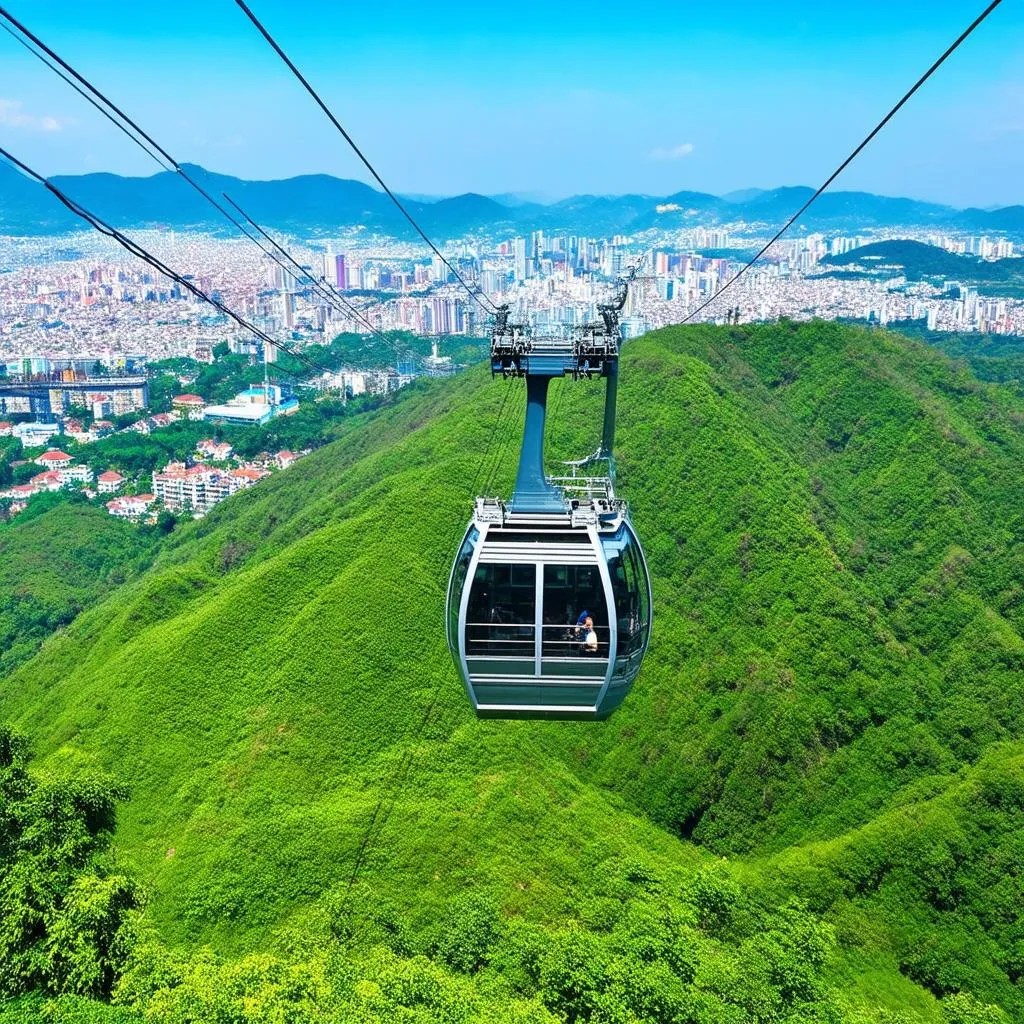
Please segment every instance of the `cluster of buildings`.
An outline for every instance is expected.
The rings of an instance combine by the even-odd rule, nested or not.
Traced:
[[[875,236],[835,237],[813,234],[774,245],[767,256],[733,286],[721,301],[709,303],[699,319],[718,321],[763,321],[786,317],[799,321],[815,318],[864,320],[882,325],[911,320],[925,322],[930,330],[1024,335],[1024,299],[980,296],[977,288],[955,280],[910,281],[899,267],[886,274],[876,263],[835,272],[819,264],[826,255],[852,252],[872,242],[904,238],[887,231]],[[697,305],[713,298],[723,280],[720,267],[712,266],[709,271],[674,279],[678,288],[669,292],[661,275],[653,281],[639,281],[625,310],[637,320],[632,333],[679,321]],[[1013,244],[1000,238],[998,249],[1013,258]],[[946,249],[953,240],[947,237],[925,236],[914,241],[942,241]],[[962,242],[980,248],[987,239],[967,239]],[[739,268],[731,260],[726,264],[729,277]],[[869,269],[871,274],[857,273],[858,269]]]
[[[276,416],[289,415],[297,411],[299,406],[298,399],[283,394],[279,386],[265,383],[249,387],[225,404],[204,405],[200,414],[194,403],[198,396],[190,395],[180,396],[171,403],[177,402],[179,410],[188,414],[189,418],[199,418],[214,423],[255,426],[263,425]],[[184,402],[191,403],[183,408]]]
[[[276,416],[293,414],[299,407],[298,400],[274,385],[260,384],[251,386],[224,404],[209,404],[200,396],[193,394],[178,395],[172,400],[170,412],[143,416],[122,429],[147,435],[181,420],[205,421],[215,424],[248,425],[263,425]],[[88,424],[73,415],[59,418],[47,410],[38,420],[25,422],[0,421],[0,436],[16,436],[27,448],[47,443],[55,437],[66,435],[81,443],[90,443],[116,432],[114,422],[101,417],[111,414],[106,403],[98,400],[92,403],[91,412],[95,418]],[[355,392],[371,391],[377,388],[376,378],[367,373],[370,385]],[[3,386],[0,382],[0,412],[4,411]],[[137,411],[143,407],[133,404],[122,411]],[[15,408],[10,412],[29,411]]]
[[[238,491],[250,487],[270,474],[272,470],[288,468],[300,455],[289,451],[282,451],[272,456],[268,456],[233,466],[201,464],[188,465],[182,462],[172,462],[152,475],[153,499],[175,513],[190,512],[200,517],[217,504]],[[197,445],[197,451],[213,461],[225,462],[232,457],[231,445],[204,440]]]
[[[962,255],[973,255],[989,260],[1012,258],[1019,253],[1014,243],[1006,238],[991,239],[986,236],[953,237],[947,234],[933,233],[914,239],[952,253]],[[878,237],[859,236],[835,236],[826,244],[825,251],[830,255],[842,255],[882,239]]]
[[[122,415],[145,408],[148,403],[148,379],[144,360],[137,357],[112,358],[107,354],[101,357],[55,358],[35,355],[10,358],[0,367],[0,414],[40,414],[53,419],[77,411],[99,419]]]
[[[110,493],[109,486],[115,476],[122,483],[124,478],[117,474],[103,474],[97,482],[97,490],[92,490],[93,472],[88,466],[76,463],[72,456],[58,449],[49,449],[33,460],[39,471],[26,483],[0,490],[0,498],[9,500],[9,513],[16,514],[24,509],[31,498],[38,494],[73,487],[82,487],[90,497],[95,497],[97,493]]]
[[[125,476],[110,468],[96,476],[88,466],[76,463],[72,456],[58,448],[49,449],[32,460],[40,470],[26,483],[0,490],[0,499],[6,499],[9,514],[15,515],[24,510],[32,496],[65,488],[79,488],[91,499],[107,497],[106,508],[110,514],[121,518],[138,519],[151,512],[157,504],[175,513],[189,512],[200,517],[216,504],[240,490],[250,487],[277,469],[284,469],[291,465],[303,454],[285,450],[249,461],[236,459],[231,444],[204,438],[196,446],[197,463],[172,462],[152,475],[152,493],[117,495],[129,482]]]
[[[277,416],[290,415],[298,410],[299,402],[294,396],[283,393],[279,386],[264,383],[252,385],[223,404],[209,403],[199,395],[188,393],[176,396],[171,401],[170,413],[155,414],[133,423],[130,428],[143,433],[148,433],[177,421],[204,421],[209,423],[248,426],[262,426]]]
[[[768,240],[745,230],[695,228],[662,239],[648,234],[597,239],[538,231],[498,243],[485,252],[465,245],[457,265],[462,278],[479,286],[493,301],[510,304],[513,318],[543,333],[563,333],[599,319],[598,304],[608,300],[619,278],[644,256],[640,277],[630,291],[622,322],[628,337],[679,321],[713,298],[741,267],[748,253],[759,250]],[[977,290],[954,281],[911,284],[897,274],[839,280],[821,275],[821,259],[880,241],[909,238],[955,252],[995,259],[1015,258],[1016,248],[1012,240],[885,229],[857,236],[810,234],[776,243],[724,302],[711,302],[698,318],[710,321],[833,318],[864,319],[883,324],[905,319],[926,320],[933,330],[1024,333],[1024,300],[1010,296],[978,296]],[[401,327],[420,334],[481,333],[487,323],[442,262],[436,259],[418,265],[411,284],[430,291],[385,299],[365,314],[380,328]],[[354,265],[351,255],[344,258],[346,276]],[[335,270],[341,257],[332,256]]]
[[[169,510],[174,512],[189,511],[196,513],[205,513],[215,505],[237,491],[250,486],[269,474],[266,470],[246,467],[223,469],[201,465],[188,466],[180,462],[171,462],[159,472],[154,472],[152,479],[154,496]]]
[[[0,360],[5,353],[38,352],[70,357],[105,356],[115,363],[125,353],[141,353],[150,361],[188,354],[208,361],[212,347],[232,334],[227,318],[95,233],[83,232],[57,238],[20,239],[10,246],[16,255],[10,273],[0,274]],[[254,310],[263,279],[265,257],[247,240],[215,238],[201,234],[169,231],[137,231],[132,233],[147,249],[171,265],[188,270],[196,284],[208,294],[216,294],[232,308]]]
[[[352,233],[343,241],[307,243],[291,241],[288,246],[303,270],[290,273],[245,241],[174,232],[143,232],[146,245],[174,266],[188,267],[201,288],[221,298],[256,326],[295,345],[322,344],[339,333],[402,330],[430,336],[486,335],[487,317],[453,273],[496,303],[509,303],[514,317],[544,331],[565,331],[598,318],[598,304],[607,300],[618,278],[645,253],[642,281],[624,321],[630,335],[681,320],[719,290],[741,265],[744,257],[767,242],[763,225],[736,224],[666,227],[602,238],[539,230],[510,238],[469,237],[444,243],[450,265],[413,243]],[[118,372],[171,355],[210,361],[215,344],[226,341],[233,351],[252,351],[253,339],[245,330],[101,240],[76,237],[42,243],[0,279],[0,355],[27,351],[47,353],[48,366],[29,366],[32,375],[92,371],[83,364],[103,360]],[[836,283],[820,276],[819,261],[884,239],[911,238],[955,252],[995,259],[1016,257],[1020,246],[1010,239],[895,226],[852,234],[804,234],[775,244],[727,305],[712,303],[699,319],[720,320],[738,314],[741,320],[782,315],[797,318],[873,315],[883,321],[909,315],[911,303],[940,329],[1024,331],[1024,300],[990,293],[977,301],[925,288],[905,290],[887,278]],[[64,411],[83,404],[99,420],[139,402],[139,395],[102,389],[99,379],[52,396]],[[252,390],[208,414],[228,422],[261,422],[273,403]],[[1005,299],[1005,311],[991,317],[982,304]],[[366,380],[366,392],[393,386]]]
[[[41,470],[26,483],[0,490],[0,499],[8,499],[8,514],[15,515],[24,510],[29,500],[37,494],[56,491],[67,488],[79,488],[91,499],[115,494],[127,484],[126,478],[117,471],[109,469],[95,476],[91,468],[83,464],[76,463],[72,456],[59,449],[49,449],[32,460]],[[137,505],[141,499],[148,498],[151,504],[154,496],[141,495],[114,499],[106,504],[112,514],[126,515],[125,508]]]

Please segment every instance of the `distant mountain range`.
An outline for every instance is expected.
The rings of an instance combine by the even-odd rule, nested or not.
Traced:
[[[540,229],[602,235],[690,225],[742,222],[776,227],[813,193],[805,186],[767,190],[747,189],[721,196],[685,191],[662,197],[633,194],[610,196],[580,195],[552,203],[539,203],[517,193],[491,197],[471,193],[440,199],[409,197],[403,201],[430,236],[444,240],[475,232],[494,234]],[[225,191],[262,225],[303,234],[328,234],[360,226],[367,232],[414,238],[411,228],[385,194],[361,182],[324,175],[307,175],[278,181],[247,181],[189,165],[189,172],[218,200]],[[119,227],[156,226],[227,232],[234,231],[180,176],[164,171],[148,178],[126,177],[103,173],[53,177],[54,184],[88,209]],[[909,199],[839,191],[824,194],[801,222],[801,228],[854,231],[879,225],[929,226],[1024,237],[1024,205],[991,210],[953,208]],[[82,225],[41,187],[7,166],[0,163],[0,234],[41,235],[67,232]]]

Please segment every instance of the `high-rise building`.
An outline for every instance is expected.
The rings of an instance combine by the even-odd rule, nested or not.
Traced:
[[[491,295],[497,294],[503,290],[501,280],[497,272],[490,270],[484,270],[481,274],[480,279],[480,283],[483,290],[486,294]]]
[[[335,257],[335,280],[336,286],[343,291],[349,287],[346,260],[344,254],[340,254]]]
[[[524,281],[528,278],[527,253],[527,244],[525,238],[515,238],[513,244],[514,271],[515,281],[520,282]]]
[[[434,297],[431,301],[430,305],[432,334],[447,334],[452,332],[451,311],[448,299],[440,297]]]
[[[623,267],[623,254],[620,249],[613,245],[606,245],[603,252],[601,260],[601,271],[605,276],[610,277],[618,276],[621,272]]]

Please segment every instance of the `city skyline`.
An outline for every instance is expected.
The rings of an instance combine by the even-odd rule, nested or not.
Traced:
[[[383,20],[370,10],[344,10],[316,1],[294,19],[271,6],[256,9],[343,120],[394,188],[420,194],[538,192],[550,200],[577,193],[666,195],[685,189],[721,195],[736,189],[817,183],[977,12],[971,4],[906,2],[897,10],[873,0],[841,13],[794,0],[765,9],[746,1],[733,7],[726,25],[711,11],[687,11],[686,18],[625,18],[620,8],[599,5],[579,27],[570,12],[520,4],[514,22],[501,12],[456,2],[441,20],[401,3]],[[104,18],[65,0],[23,1],[12,11],[157,136],[177,158],[247,178],[272,179],[313,172],[365,179],[341,140],[232,3],[206,5],[184,0],[173,22],[123,0],[104,5]],[[1008,206],[1024,201],[1024,75],[1024,13],[1004,4],[836,183],[836,188],[910,197],[957,206]],[[0,138],[47,174],[100,171],[147,176],[157,169],[10,37],[0,38]]]

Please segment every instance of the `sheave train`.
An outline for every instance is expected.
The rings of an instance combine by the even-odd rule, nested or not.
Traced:
[[[643,551],[629,519],[627,504],[615,494],[613,449],[621,333],[618,319],[633,275],[629,275],[615,302],[599,306],[601,322],[580,328],[572,338],[533,337],[525,327],[509,322],[508,307],[500,308],[491,340],[491,375],[526,380],[527,408],[515,488],[510,503],[494,497],[477,497],[473,517],[452,566],[445,617],[449,647],[477,716],[491,718],[605,719],[624,701],[638,672],[648,644],[651,622],[651,588]],[[567,375],[578,381],[604,377],[606,387],[601,448],[589,458],[563,465],[563,475],[547,477],[544,467],[544,436],[548,390],[551,380]]]

